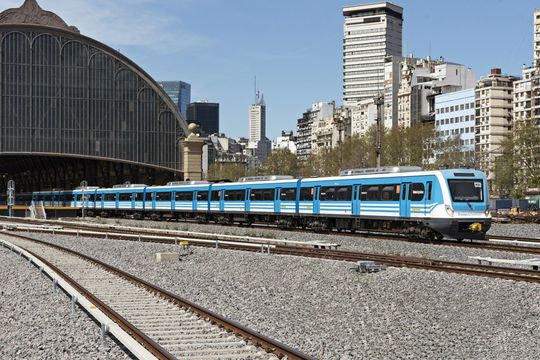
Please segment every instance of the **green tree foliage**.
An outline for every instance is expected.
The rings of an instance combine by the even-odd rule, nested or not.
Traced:
[[[494,168],[495,180],[494,178],[492,192],[503,198],[513,196],[515,192],[514,181],[514,150],[513,137],[510,135],[504,138],[500,145],[499,150],[500,155],[495,159]]]
[[[527,120],[520,120],[515,122],[513,132],[503,140],[499,148],[500,155],[496,158],[494,170],[495,176],[494,186],[497,193],[501,196],[512,196],[517,198],[521,198],[525,196],[527,189],[540,187],[540,127],[535,124],[534,120],[531,119]]]
[[[272,152],[263,165],[263,174],[283,175],[287,175],[298,176],[300,172],[299,169],[299,162],[297,159],[296,155],[292,154],[288,149],[279,149]]]
[[[244,164],[229,163],[227,164],[218,164],[216,163],[209,166],[208,172],[208,176],[207,176],[210,181],[223,180],[229,180],[234,181],[240,178],[249,175]]]
[[[439,138],[435,140],[434,152],[438,155],[435,164],[436,168],[446,167],[447,168],[467,168],[474,167],[474,157],[463,151],[463,147],[461,144],[461,139],[459,135],[455,135],[444,139]]]
[[[512,140],[513,144],[515,175],[515,195],[522,198],[528,188],[536,188],[540,187],[540,126],[536,125],[533,119],[515,121]]]

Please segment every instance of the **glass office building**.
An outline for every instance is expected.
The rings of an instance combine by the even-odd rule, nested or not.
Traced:
[[[160,81],[159,83],[172,100],[178,107],[182,115],[186,118],[187,116],[187,109],[188,105],[191,101],[191,85],[188,83],[180,81]]]

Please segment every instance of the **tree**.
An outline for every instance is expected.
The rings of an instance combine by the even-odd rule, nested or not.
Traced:
[[[209,166],[208,175],[208,180],[228,180],[235,181],[242,177],[249,175],[246,169],[245,164],[231,163],[215,163]]]
[[[517,197],[523,197],[528,188],[536,188],[540,187],[540,126],[535,123],[534,119],[517,120],[514,125],[512,140],[514,161],[513,162],[515,168],[513,172],[515,185],[514,194]]]
[[[272,152],[263,165],[263,173],[267,175],[290,175],[296,177],[299,175],[299,161],[295,155],[291,153],[288,149],[277,149]]]
[[[447,138],[440,138],[435,141],[435,145],[433,150],[437,157],[435,161],[435,167],[438,168],[444,167],[449,168],[461,168],[459,167],[467,168],[475,166],[473,157],[469,155],[469,152],[465,151],[462,144],[460,135],[455,135]]]

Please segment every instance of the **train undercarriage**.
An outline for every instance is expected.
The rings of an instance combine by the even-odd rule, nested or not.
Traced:
[[[87,209],[86,216],[116,217],[141,220],[146,219],[158,221],[195,221],[202,224],[213,223],[223,225],[231,225],[250,226],[255,224],[275,226],[283,230],[304,229],[326,233],[331,231],[348,232],[399,234],[405,237],[432,241],[441,240],[445,236],[460,240],[465,239],[483,239],[486,232],[489,228],[489,223],[485,224],[485,219],[481,220],[480,231],[474,231],[470,229],[472,223],[476,224],[479,222],[471,221],[458,223],[447,220],[421,219],[417,220],[389,219],[380,219],[364,217],[346,217],[290,215],[256,214],[232,213],[215,213],[171,211],[143,211]]]

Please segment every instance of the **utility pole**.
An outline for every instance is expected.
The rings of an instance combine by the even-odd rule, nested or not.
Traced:
[[[376,154],[377,168],[381,168],[381,131],[382,133],[381,127],[383,110],[384,100],[384,96],[380,94],[373,100],[377,108],[376,125]]]
[[[15,184],[14,180],[10,180],[8,181],[7,192],[7,197],[8,215],[9,217],[13,217],[13,207],[15,204]]]
[[[86,198],[85,192],[87,188],[88,184],[86,180],[82,180],[80,184],[81,190],[82,191],[81,200],[82,204],[81,213],[83,219],[85,218],[85,214]]]

